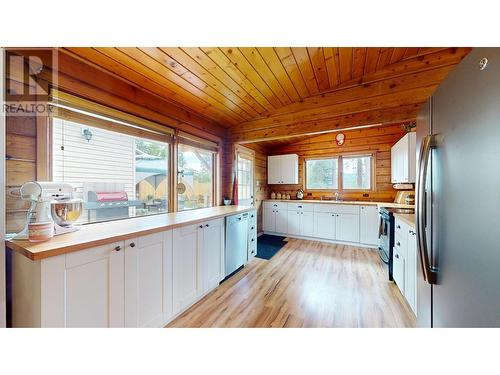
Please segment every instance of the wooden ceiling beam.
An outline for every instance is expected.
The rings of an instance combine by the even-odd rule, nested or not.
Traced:
[[[416,103],[381,109],[373,109],[356,113],[351,113],[320,120],[305,121],[287,125],[251,131],[246,133],[231,133],[230,138],[232,142],[241,143],[247,143],[268,140],[332,132],[348,128],[377,125],[388,123],[411,121],[415,119],[420,108],[424,101]]]

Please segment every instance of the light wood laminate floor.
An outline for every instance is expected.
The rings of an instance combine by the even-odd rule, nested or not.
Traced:
[[[269,261],[255,258],[243,269],[170,323],[167,327],[415,327],[415,317],[399,292],[396,285],[388,281],[386,267],[380,260],[376,250],[358,247],[294,239],[289,239],[288,243]]]

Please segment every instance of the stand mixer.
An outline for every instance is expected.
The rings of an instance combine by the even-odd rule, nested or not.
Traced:
[[[74,225],[82,213],[83,207],[83,200],[73,198],[74,190],[73,186],[67,183],[45,182],[34,181],[23,184],[20,190],[21,195],[21,199],[31,202],[27,217],[27,222],[22,232],[20,232],[14,239],[28,239],[28,223],[33,223],[54,222],[54,235],[62,234],[76,231],[80,228]]]

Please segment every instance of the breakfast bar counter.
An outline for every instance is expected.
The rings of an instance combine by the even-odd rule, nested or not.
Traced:
[[[37,260],[103,245],[140,236],[159,232],[205,221],[250,211],[255,207],[241,206],[219,206],[179,212],[162,214],[83,225],[75,232],[54,236],[50,241],[35,243],[24,240],[6,240],[6,247],[21,254],[32,260]]]

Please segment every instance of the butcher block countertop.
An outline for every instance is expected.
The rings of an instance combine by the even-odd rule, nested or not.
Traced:
[[[396,213],[395,212],[394,217],[399,219],[404,222],[410,226],[414,229],[416,228],[415,223],[415,215],[413,214],[402,214]]]
[[[194,224],[235,214],[251,211],[255,207],[247,206],[217,206],[215,207],[141,217],[84,225],[78,231],[61,235],[55,236],[49,241],[37,243],[33,243],[26,240],[6,240],[6,246],[12,250],[20,253],[32,260],[36,260],[81,250],[118,241],[163,231],[186,225]]]
[[[267,199],[264,201],[275,202],[279,202],[302,203],[336,204],[355,205],[372,205],[380,207],[405,208],[414,208],[414,205],[401,204],[392,202],[387,202],[365,201],[346,201],[338,200],[340,201],[332,200],[309,200],[305,199],[301,200],[293,199],[289,200],[283,199]]]

